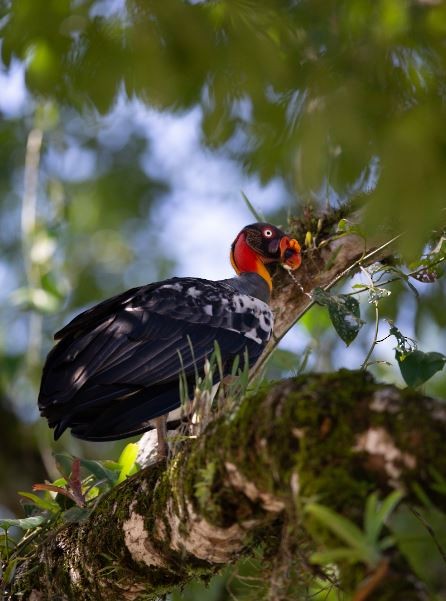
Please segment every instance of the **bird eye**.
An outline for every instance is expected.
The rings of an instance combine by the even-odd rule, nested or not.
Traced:
[[[263,235],[268,238],[271,238],[273,235],[273,231],[270,229],[264,229],[263,231]]]

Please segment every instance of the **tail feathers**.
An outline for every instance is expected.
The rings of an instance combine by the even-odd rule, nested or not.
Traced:
[[[177,384],[171,388],[156,396],[152,396],[149,390],[142,390],[125,399],[115,399],[106,405],[99,406],[79,407],[63,415],[59,405],[57,415],[49,416],[47,415],[50,427],[54,427],[54,437],[56,441],[67,428],[71,429],[72,435],[80,439],[91,441],[110,441],[130,437],[144,432],[153,428],[151,420],[167,413],[181,406]]]

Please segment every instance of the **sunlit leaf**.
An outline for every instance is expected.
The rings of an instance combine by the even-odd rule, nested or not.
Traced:
[[[355,234],[364,237],[363,231],[360,225],[345,218],[343,218],[338,222],[337,229],[338,232],[346,234]]]
[[[121,470],[118,479],[118,483],[122,482],[130,475],[136,473],[137,469],[136,460],[138,453],[138,444],[134,443],[129,443],[123,450],[118,460],[119,465],[121,466]]]

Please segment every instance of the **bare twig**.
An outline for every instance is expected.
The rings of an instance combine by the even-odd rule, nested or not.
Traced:
[[[408,506],[410,510],[413,514],[424,526],[431,536],[445,564],[446,564],[446,552],[441,545],[433,529],[430,525],[424,518],[417,509],[412,506]]]
[[[21,229],[23,256],[28,286],[32,289],[37,287],[39,274],[31,258],[31,245],[36,226],[37,204],[38,177],[43,136],[42,129],[34,128],[29,132],[26,149],[24,180],[24,187],[21,216]],[[34,366],[39,360],[42,330],[42,317],[34,311],[30,311],[28,345],[25,360],[26,366]]]
[[[389,563],[387,559],[383,559],[378,565],[377,569],[373,572],[371,576],[364,582],[356,592],[354,596],[352,601],[365,601],[370,598],[371,595],[387,575],[389,567]]]

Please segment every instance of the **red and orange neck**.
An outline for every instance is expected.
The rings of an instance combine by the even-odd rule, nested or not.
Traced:
[[[245,233],[241,232],[235,241],[231,249],[230,258],[232,266],[238,275],[250,272],[259,274],[267,283],[271,291],[272,289],[272,279],[260,256],[246,243]]]

